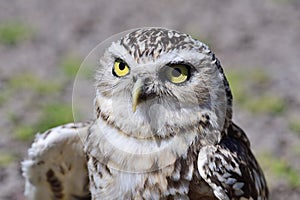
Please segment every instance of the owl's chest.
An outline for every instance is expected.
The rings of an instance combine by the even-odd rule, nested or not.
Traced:
[[[153,140],[142,140],[128,137],[121,134],[116,130],[100,122],[91,128],[91,132],[85,144],[85,150],[88,156],[88,166],[91,195],[95,199],[160,199],[177,194],[187,195],[189,188],[189,183],[192,179],[196,167],[194,166],[195,156],[191,156],[191,152],[197,152],[191,149],[191,145],[195,140],[198,132],[194,131],[187,133],[178,134],[171,138],[159,141]]]
[[[194,171],[193,163],[189,163],[185,160],[180,159],[171,165],[157,171],[141,173],[131,173],[117,170],[110,168],[106,165],[96,161],[91,156],[88,161],[89,174],[90,178],[90,187],[93,199],[161,199],[174,196],[175,195],[187,195],[189,190],[189,182],[191,181]]]

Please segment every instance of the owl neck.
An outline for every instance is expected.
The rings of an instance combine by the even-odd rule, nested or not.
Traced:
[[[195,131],[188,134],[179,134],[167,139],[156,140],[154,139],[150,140],[150,139],[145,140],[129,137],[126,135],[122,134],[115,128],[108,124],[100,118],[95,121],[95,123],[90,127],[90,132],[85,144],[85,152],[102,162],[109,165],[112,168],[119,170],[131,172],[147,172],[156,170],[172,164],[180,157],[186,157],[188,150],[192,143],[196,141],[198,133]],[[136,163],[133,166],[132,163]]]

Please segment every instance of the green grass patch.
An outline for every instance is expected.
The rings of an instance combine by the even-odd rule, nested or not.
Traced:
[[[292,152],[296,154],[296,155],[300,157],[300,144],[296,144],[298,145],[293,145],[291,149],[292,149]]]
[[[9,97],[9,92],[5,90],[1,92],[0,95],[0,106],[4,104],[7,100]]]
[[[292,118],[294,119],[290,119],[288,125],[289,129],[294,132],[300,134],[300,119]]]
[[[11,122],[15,124],[16,127],[14,131],[14,135],[16,139],[25,141],[32,140],[34,136],[37,132],[42,132],[46,130],[55,126],[63,124],[74,120],[73,119],[71,104],[67,105],[64,103],[52,103],[53,100],[45,97],[51,96],[51,95],[56,97],[65,88],[66,81],[62,79],[59,79],[53,83],[48,80],[44,80],[33,74],[27,73],[22,74],[18,74],[14,76],[9,79],[6,86],[9,91],[18,92],[24,92],[31,91],[38,95],[36,98],[41,98],[36,102],[29,103],[29,106],[34,106],[35,109],[41,110],[41,116],[37,121],[30,124],[23,122],[22,117],[20,120],[18,116],[12,115],[7,117],[11,117]]]
[[[247,99],[247,90],[246,83],[242,83],[245,81],[245,74],[235,70],[231,70],[226,73],[226,76],[229,82],[229,84],[231,88],[234,100],[238,103],[242,103],[246,101]]]
[[[19,125],[19,126],[15,128],[14,133],[15,138],[19,140],[25,141],[29,141],[33,139],[33,138],[36,133],[35,128],[33,126],[27,125]]]
[[[63,104],[52,104],[54,103],[45,105],[41,108],[42,110],[41,118],[35,123],[31,125],[23,124],[20,125],[15,129],[14,134],[16,138],[16,139],[26,141],[32,140],[37,132],[43,132],[47,130],[56,126],[60,125],[74,121],[73,119],[73,115],[71,105]]]
[[[255,97],[257,98],[250,99],[244,102],[243,107],[253,112],[254,113],[261,113],[278,114],[282,113],[285,109],[285,102],[280,98],[276,96],[266,94],[260,97]]]
[[[13,155],[9,153],[0,152],[0,167],[4,167],[10,164],[16,160],[16,157]]]
[[[36,125],[35,128],[39,131],[44,131],[50,128],[52,128],[56,126],[71,122],[73,121],[73,116],[72,109],[71,105],[67,104],[61,104],[55,103],[53,104],[45,105],[42,110],[42,117]]]
[[[280,114],[286,109],[285,101],[281,98],[273,94],[267,92],[271,79],[267,73],[261,69],[254,68],[254,69],[247,70],[243,71],[239,70],[231,70],[226,73],[230,86],[232,90],[234,101],[236,101],[241,107],[254,113]]]
[[[263,168],[268,171],[279,179],[283,179],[287,181],[291,188],[296,188],[300,187],[300,172],[295,169],[288,164],[285,160],[277,158],[269,154],[265,154],[260,156],[259,155],[258,159]]]
[[[28,26],[25,25],[20,22],[6,22],[0,25],[0,41],[2,44],[9,45],[15,45],[22,41],[23,41],[30,38],[33,34],[33,30]]]
[[[82,60],[78,58],[73,56],[66,56],[61,62],[59,66],[61,67],[64,73],[67,77],[71,79],[75,78],[76,75],[80,67]]]
[[[37,76],[33,74],[28,73],[24,73],[22,74],[18,74],[10,78],[8,84],[8,88],[11,90],[22,90],[26,89],[28,90],[32,90],[38,93],[39,94],[49,94],[60,91],[63,89],[63,85],[62,81],[51,82],[49,81],[43,80]]]
[[[258,86],[263,86],[267,84],[272,80],[269,79],[271,79],[267,72],[266,71],[261,69],[262,68],[256,68],[251,70],[247,73],[248,74],[244,76],[248,77],[251,81],[252,79],[253,84],[257,85]]]
[[[0,105],[4,104],[6,101],[6,96],[5,96],[1,94],[0,95]]]

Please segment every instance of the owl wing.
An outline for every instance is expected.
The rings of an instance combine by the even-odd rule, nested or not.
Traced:
[[[85,199],[85,200],[90,199],[90,195],[88,187],[88,177],[85,157],[83,149],[83,141],[87,135],[88,131],[89,123],[79,123],[77,124],[72,123],[54,128],[36,136],[35,140],[28,152],[28,158],[22,162],[22,167],[23,175],[25,178],[25,195],[27,199],[34,200],[57,200],[62,199],[66,200]]]
[[[206,146],[199,152],[198,159],[198,170],[200,175],[208,184],[212,189],[216,197],[221,200],[238,199],[247,199],[251,200],[262,199],[268,199],[268,188],[263,173],[250,149],[250,144],[248,139],[244,132],[236,125],[232,123],[228,130],[227,136],[216,146]]]

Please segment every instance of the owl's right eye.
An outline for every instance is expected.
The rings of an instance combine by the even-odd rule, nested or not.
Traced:
[[[124,61],[120,60],[116,60],[114,63],[113,70],[113,74],[118,77],[122,77],[127,75],[128,73],[129,75],[130,69],[129,67]]]

